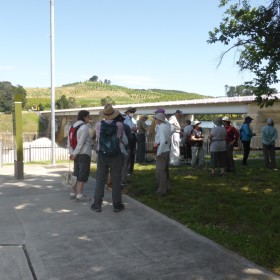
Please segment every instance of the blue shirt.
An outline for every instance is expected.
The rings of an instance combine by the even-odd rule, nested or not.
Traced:
[[[251,131],[250,125],[247,123],[243,123],[243,125],[241,127],[240,133],[240,137],[242,141],[251,141],[251,138],[256,135]]]
[[[264,145],[273,146],[275,145],[275,141],[278,137],[278,133],[275,127],[267,125],[262,128],[262,142]]]

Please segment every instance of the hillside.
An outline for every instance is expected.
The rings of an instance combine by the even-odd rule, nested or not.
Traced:
[[[132,89],[115,85],[110,85],[97,82],[83,82],[81,83],[75,83],[62,86],[56,88],[56,97],[57,99],[64,95],[68,98],[71,97],[75,98],[77,107],[93,107],[101,105],[101,99],[110,96],[116,104],[121,105],[121,104],[142,103],[150,102],[169,101],[184,100],[205,98],[206,97],[199,94],[173,90],[149,89],[150,90],[138,89]],[[27,104],[28,108],[35,107],[41,103],[46,110],[50,108],[50,88],[25,88],[27,92]]]

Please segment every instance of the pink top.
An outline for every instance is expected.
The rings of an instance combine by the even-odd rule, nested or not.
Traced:
[[[97,152],[99,149],[99,139],[100,135],[101,121],[98,121],[95,126],[96,135],[97,145]],[[121,140],[123,132],[123,124],[121,122],[117,122],[116,124],[118,128],[117,133],[118,138]],[[105,120],[106,123],[110,123],[114,120]]]

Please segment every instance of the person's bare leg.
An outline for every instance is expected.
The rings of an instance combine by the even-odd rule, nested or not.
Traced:
[[[77,191],[78,189],[77,194],[83,194],[84,184],[86,183],[82,182],[77,182]]]

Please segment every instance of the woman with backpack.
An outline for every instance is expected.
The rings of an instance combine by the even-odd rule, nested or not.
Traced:
[[[78,111],[77,120],[74,124],[70,129],[68,137],[68,142],[67,144],[70,156],[70,160],[74,160],[74,171],[73,175],[77,177],[77,182],[72,188],[70,195],[70,199],[72,199],[78,202],[85,202],[91,199],[83,194],[84,185],[88,180],[90,172],[90,165],[92,150],[92,138],[89,132],[89,128],[88,124],[90,119],[90,115],[89,111],[83,110]]]
[[[240,138],[242,142],[243,146],[243,160],[242,162],[244,166],[247,166],[247,161],[249,156],[250,150],[251,140],[256,134],[252,132],[250,125],[253,119],[249,116],[247,116],[244,121],[240,129]]]

